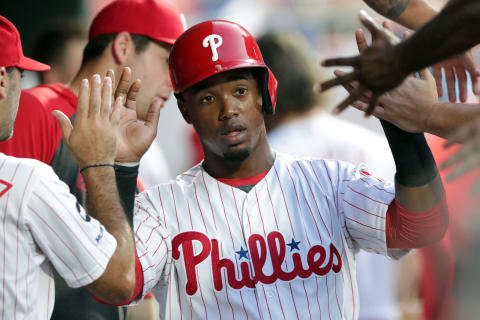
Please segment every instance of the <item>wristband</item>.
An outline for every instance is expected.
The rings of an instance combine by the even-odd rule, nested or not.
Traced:
[[[81,173],[85,170],[89,168],[96,167],[103,167],[108,166],[114,168],[114,165],[112,164],[106,163],[103,163],[99,164],[93,164],[84,166],[81,168],[80,168],[79,172]]]

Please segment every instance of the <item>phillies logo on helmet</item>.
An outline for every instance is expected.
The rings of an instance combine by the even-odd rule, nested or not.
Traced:
[[[223,42],[223,40],[221,36],[217,34],[212,34],[205,37],[202,42],[203,47],[206,48],[210,46],[212,53],[212,61],[217,61],[218,59],[218,55],[217,48],[221,46]]]
[[[222,268],[226,271],[226,282],[232,289],[254,288],[257,283],[268,284],[274,283],[278,280],[290,281],[298,277],[304,279],[309,278],[313,273],[317,276],[325,276],[331,271],[338,274],[342,267],[341,255],[335,246],[331,243],[324,246],[316,244],[308,248],[300,249],[299,245],[301,241],[292,240],[288,245],[285,241],[284,237],[279,231],[272,231],[265,237],[258,234],[253,234],[249,236],[247,249],[242,248],[234,253],[240,255],[237,267],[235,261],[226,257],[220,257],[219,242],[216,238],[211,239],[203,233],[195,231],[188,231],[176,235],[172,241],[172,258],[177,261],[183,255],[185,271],[187,277],[186,290],[187,295],[194,295],[197,291],[198,287],[196,267],[210,256],[214,288],[218,291],[223,289],[223,279]],[[273,272],[265,272],[263,268],[270,258],[270,263],[273,268]],[[288,256],[288,260],[292,262],[287,270],[284,263]],[[194,243],[201,243],[200,252],[195,248]],[[253,269],[253,275],[250,270],[249,263]],[[291,251],[286,251],[288,246]]]

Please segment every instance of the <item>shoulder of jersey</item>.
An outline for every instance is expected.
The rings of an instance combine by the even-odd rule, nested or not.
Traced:
[[[42,162],[35,159],[24,158],[20,158],[4,155],[6,154],[1,154],[0,159],[0,163],[4,161],[7,168],[13,166],[17,167],[19,165],[21,166],[21,170],[35,169],[36,174],[37,174],[41,177],[56,175],[52,168],[48,165]]]

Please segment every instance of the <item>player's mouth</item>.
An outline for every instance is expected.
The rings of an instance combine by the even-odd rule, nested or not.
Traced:
[[[228,126],[222,129],[221,134],[222,138],[229,144],[227,145],[232,145],[239,144],[243,139],[246,133],[246,129],[244,126],[240,125],[231,125],[233,126]]]

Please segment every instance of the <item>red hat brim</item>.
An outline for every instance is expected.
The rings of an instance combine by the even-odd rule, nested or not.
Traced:
[[[50,70],[50,66],[39,62],[37,61],[23,56],[20,59],[15,65],[17,67],[24,70],[35,71],[45,71]]]

